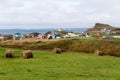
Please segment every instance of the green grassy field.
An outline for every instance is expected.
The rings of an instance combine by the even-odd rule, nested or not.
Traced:
[[[97,56],[90,54],[80,53],[70,52],[66,52],[62,54],[55,54],[51,52],[43,51],[34,51],[34,58],[32,59],[22,59],[20,55],[23,50],[15,49],[15,58],[8,59],[4,57],[5,48],[0,48],[0,80],[120,80],[120,58],[108,56]]]

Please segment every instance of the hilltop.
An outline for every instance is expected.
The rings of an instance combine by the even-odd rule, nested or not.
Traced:
[[[96,23],[94,27],[87,30],[85,32],[89,33],[90,32],[97,31],[101,31],[101,30],[106,28],[107,29],[112,30],[117,28],[118,27],[114,27],[112,26],[107,24],[97,23]]]

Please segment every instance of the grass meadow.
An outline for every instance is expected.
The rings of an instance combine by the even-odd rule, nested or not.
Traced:
[[[34,58],[32,59],[22,59],[21,56],[21,52],[24,50],[18,49],[14,49],[15,51],[14,56],[16,57],[12,58],[5,58],[4,56],[6,48],[0,48],[0,80],[119,80],[120,78],[120,58],[116,57],[108,56],[97,56],[90,54],[83,53],[69,52],[65,52],[61,54],[56,54],[52,52],[46,51],[33,51],[34,55]]]

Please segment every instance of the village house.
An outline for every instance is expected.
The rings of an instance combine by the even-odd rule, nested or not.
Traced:
[[[37,38],[39,34],[40,35],[42,33],[34,32],[29,34],[29,38]]]
[[[80,36],[74,33],[69,33],[67,34],[71,37],[78,37]]]
[[[120,28],[117,28],[112,30],[112,34],[116,35],[120,35]]]
[[[13,39],[16,40],[21,40],[23,36],[21,33],[16,33],[13,35]]]
[[[4,40],[2,41],[7,40],[13,40],[13,35],[6,35],[0,34],[0,40]]]
[[[37,39],[45,39],[46,37],[46,35],[42,34],[38,34]]]

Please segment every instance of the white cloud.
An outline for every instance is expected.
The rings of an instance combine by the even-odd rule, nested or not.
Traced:
[[[35,24],[52,23],[86,23],[84,24],[91,23],[99,22],[108,23],[119,23],[120,19],[120,4],[119,6],[120,0],[0,0],[0,24]]]

